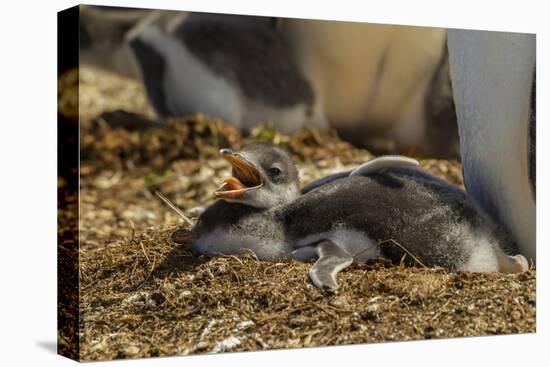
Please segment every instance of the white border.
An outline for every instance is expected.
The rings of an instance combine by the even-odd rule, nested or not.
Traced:
[[[74,363],[52,353],[56,331],[56,12],[76,4],[72,1],[11,2],[4,4],[1,14],[0,85],[2,89],[0,140],[1,179],[0,264],[1,277],[0,300],[0,356],[3,365],[67,366]],[[366,365],[440,366],[489,365],[507,366],[530,365],[545,354],[543,347],[549,339],[548,327],[548,231],[542,223],[548,203],[549,174],[543,171],[550,144],[544,144],[549,137],[547,125],[540,121],[550,121],[546,106],[542,101],[548,101],[548,13],[542,1],[522,1],[513,3],[457,0],[452,2],[436,1],[337,1],[325,2],[306,0],[301,1],[183,0],[175,1],[161,0],[97,1],[96,4],[329,19],[530,32],[537,32],[538,140],[537,198],[538,204],[538,292],[537,334],[398,343],[392,343],[266,352],[236,353],[212,356],[175,357],[134,361],[100,362],[93,365],[144,366],[174,365],[236,366],[307,365],[320,362],[327,365],[357,364]]]

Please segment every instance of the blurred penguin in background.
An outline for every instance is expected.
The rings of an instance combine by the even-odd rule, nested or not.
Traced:
[[[139,71],[125,40],[125,35],[151,12],[148,10],[127,8],[107,7],[102,7],[86,5],[80,5],[80,63],[98,66],[102,68],[128,77],[139,78]]]
[[[243,131],[247,132],[259,124],[266,123],[285,133],[295,132],[306,124],[323,128],[328,126],[308,82],[299,70],[284,40],[275,29],[273,18],[246,16],[193,13],[171,24],[169,29],[162,29],[154,24],[134,30],[129,37],[129,43],[139,66],[150,101],[161,118],[184,116],[198,112],[221,118]]]
[[[348,22],[293,19],[282,19],[281,31],[291,45],[298,64],[312,85],[315,95],[320,101],[327,119],[332,127],[336,128],[342,137],[358,145],[385,152],[412,151],[426,155],[449,158],[458,156],[458,135],[448,65],[448,54],[446,48],[446,30],[438,28],[386,25]]]
[[[284,133],[292,133],[307,125],[323,128],[334,127],[345,140],[380,153],[404,152],[443,158],[457,158],[459,149],[456,120],[448,67],[445,30],[436,28],[384,25],[346,22],[127,9],[127,14],[115,8],[84,7],[83,26],[93,41],[84,60],[130,76],[142,78],[149,100],[161,122],[170,117],[179,117],[201,112],[224,120],[245,132],[260,124],[267,124]]]
[[[467,192],[496,220],[504,225],[514,237],[521,252],[527,259],[536,260],[536,143],[536,80],[535,76],[536,46],[535,35],[514,33],[465,30],[449,30],[448,38],[452,83],[457,111],[463,170]]]

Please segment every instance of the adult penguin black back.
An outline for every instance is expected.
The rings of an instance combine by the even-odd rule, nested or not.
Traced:
[[[163,30],[153,24],[137,31],[131,36],[130,45],[139,64],[148,96],[160,118],[185,116],[198,112],[223,119],[243,131],[248,131],[259,124],[269,122],[281,132],[294,132],[307,123],[326,128],[327,123],[316,104],[312,88],[290,56],[286,43],[274,28],[272,18],[246,16],[191,13],[170,25],[169,29]]]
[[[286,152],[269,145],[255,145],[240,152],[221,151],[233,168],[232,176],[225,179],[216,193],[220,199],[204,211],[190,233],[189,244],[194,252],[211,256],[217,253],[234,254],[244,247],[252,250],[260,259],[275,260],[291,257],[304,260],[317,255],[318,259],[309,274],[317,286],[337,287],[335,275],[355,259],[362,260],[382,256],[398,262],[406,255],[425,266],[441,266],[448,270],[517,272],[527,270],[528,264],[522,256],[513,257],[514,245],[504,233],[471,202],[463,191],[416,168],[397,168],[396,165],[413,165],[410,159],[382,157],[382,163],[375,159],[348,173],[325,179],[299,194],[296,170]],[[288,194],[281,199],[281,193]]]

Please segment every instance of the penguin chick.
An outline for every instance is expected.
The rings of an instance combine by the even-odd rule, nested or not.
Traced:
[[[297,171],[287,153],[279,148],[266,144],[253,144],[238,152],[222,150],[222,154],[233,167],[232,176],[223,180],[222,186],[215,193],[220,199],[204,211],[191,231],[188,243],[194,253],[211,256],[217,253],[236,254],[244,247],[252,251],[262,260],[278,260],[292,257],[299,260],[318,259],[310,272],[310,277],[316,286],[337,287],[336,274],[355,260],[363,261],[376,257],[385,257],[398,264],[406,254],[408,264],[418,263],[427,266],[440,266],[449,271],[486,271],[520,272],[528,269],[527,261],[521,256],[507,256],[515,251],[513,241],[467,198],[465,192],[415,167],[416,161],[402,157],[384,157],[373,160],[349,173],[334,175],[314,183],[300,195]]]

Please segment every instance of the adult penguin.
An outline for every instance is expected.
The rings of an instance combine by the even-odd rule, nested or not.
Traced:
[[[521,253],[529,259],[536,260],[535,143],[536,122],[535,105],[535,72],[536,50],[535,34],[527,34],[466,30],[449,30],[448,37],[451,76],[458,121],[462,162],[467,193],[489,214],[508,229],[516,242]]]
[[[413,151],[433,157],[458,158],[458,138],[455,113],[452,98],[446,46],[446,30],[441,28],[392,25],[320,20],[292,19],[281,19],[279,28],[281,33],[290,45],[297,63],[309,81],[328,121],[344,139],[378,152],[394,152]]]
[[[327,122],[320,112],[310,85],[295,64],[285,41],[275,29],[272,18],[234,15],[191,13],[172,22],[164,29],[152,22],[145,27],[136,28],[128,36],[130,46],[139,65],[144,84],[150,101],[161,120],[171,117],[180,117],[199,112],[223,119],[242,131],[247,132],[259,124],[268,123],[278,130],[286,133],[295,132],[307,123],[319,127],[327,127]]]

